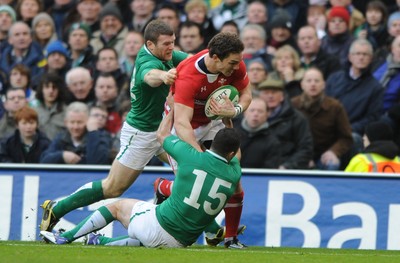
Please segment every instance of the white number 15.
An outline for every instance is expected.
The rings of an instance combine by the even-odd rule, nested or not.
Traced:
[[[226,201],[227,197],[224,193],[219,193],[217,192],[220,187],[224,187],[229,188],[231,187],[232,183],[226,181],[218,178],[216,178],[208,194],[212,199],[219,199],[219,203],[218,208],[212,209],[210,202],[206,201],[204,202],[203,207],[205,212],[210,215],[214,215],[218,213],[222,208]],[[194,186],[191,193],[189,197],[185,197],[184,200],[185,203],[195,208],[195,209],[199,209],[200,205],[198,202],[199,197],[205,181],[207,174],[205,171],[195,169],[192,173],[196,175]]]

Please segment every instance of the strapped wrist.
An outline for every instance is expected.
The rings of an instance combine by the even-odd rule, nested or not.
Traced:
[[[243,108],[240,104],[236,104],[234,107],[235,111],[235,113],[233,117],[234,118],[241,114],[243,110]]]

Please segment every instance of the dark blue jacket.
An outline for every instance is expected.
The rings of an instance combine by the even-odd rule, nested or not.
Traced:
[[[12,55],[13,46],[10,45],[5,48],[2,52],[0,64],[0,68],[7,74],[9,74],[12,68],[17,64],[22,64],[30,68],[31,72],[31,78],[35,77],[40,71],[38,63],[43,60],[44,56],[43,55],[42,49],[37,42],[33,42],[30,46],[26,55],[20,63],[17,63]]]
[[[383,94],[384,90],[379,82],[373,77],[369,71],[364,72],[357,80],[350,77],[350,69],[347,68],[331,74],[326,83],[326,95],[338,99],[343,105],[347,112],[352,129],[352,132],[355,132],[362,136],[364,132],[365,127],[368,123],[379,119],[382,114],[383,104]]]
[[[393,68],[395,69],[390,69],[395,71],[394,75],[392,76],[384,89],[385,89],[383,97],[383,109],[385,113],[390,107],[394,105],[400,101],[400,68]],[[389,63],[387,61],[379,67],[373,74],[374,78],[380,81],[388,69],[388,65]]]
[[[17,128],[13,135],[5,139],[1,142],[0,149],[0,163],[40,163],[40,157],[43,152],[47,149],[51,142],[44,133],[37,130],[37,136],[28,153],[24,151],[24,146],[21,140],[20,133]]]
[[[77,164],[110,164],[111,137],[108,134],[108,133],[102,130],[95,131],[87,132],[84,136],[83,142],[77,147],[75,147],[71,139],[71,137],[68,131],[62,132],[56,136],[46,151],[42,153],[40,160],[41,163],[65,164],[63,157],[63,151],[70,151],[75,153],[81,156],[81,161]]]

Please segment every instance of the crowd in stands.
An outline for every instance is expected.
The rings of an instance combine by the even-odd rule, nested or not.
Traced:
[[[219,32],[231,32],[239,35],[245,47],[243,54],[253,94],[253,100],[248,110],[234,120],[235,127],[242,136],[242,167],[251,168],[345,170],[352,158],[366,151],[371,151],[371,146],[365,146],[365,132],[370,131],[369,138],[380,145],[380,141],[390,141],[391,155],[380,152],[379,158],[398,161],[400,142],[400,0],[371,0],[367,1],[333,0],[127,0],[0,0],[0,138],[0,162],[17,163],[92,164],[110,164],[119,150],[119,132],[130,108],[130,83],[137,53],[144,43],[143,33],[147,24],[154,19],[162,19],[175,30],[175,49],[194,54],[205,48],[212,37]],[[387,136],[373,136],[371,131],[375,126],[389,131]],[[149,165],[159,165],[156,161]]]

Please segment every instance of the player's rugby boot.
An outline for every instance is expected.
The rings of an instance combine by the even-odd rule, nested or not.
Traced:
[[[210,246],[216,246],[221,242],[224,240],[226,232],[226,228],[227,227],[223,226],[214,234],[215,233],[206,233],[205,240],[206,238],[206,243]],[[239,225],[237,233],[238,235],[243,234],[246,228],[246,225]]]
[[[56,218],[52,210],[53,206],[54,206],[55,202],[51,200],[46,200],[41,206],[43,209],[43,213],[42,220],[40,226],[40,230],[43,231],[47,231],[51,232],[57,223],[58,223],[59,219]]]

